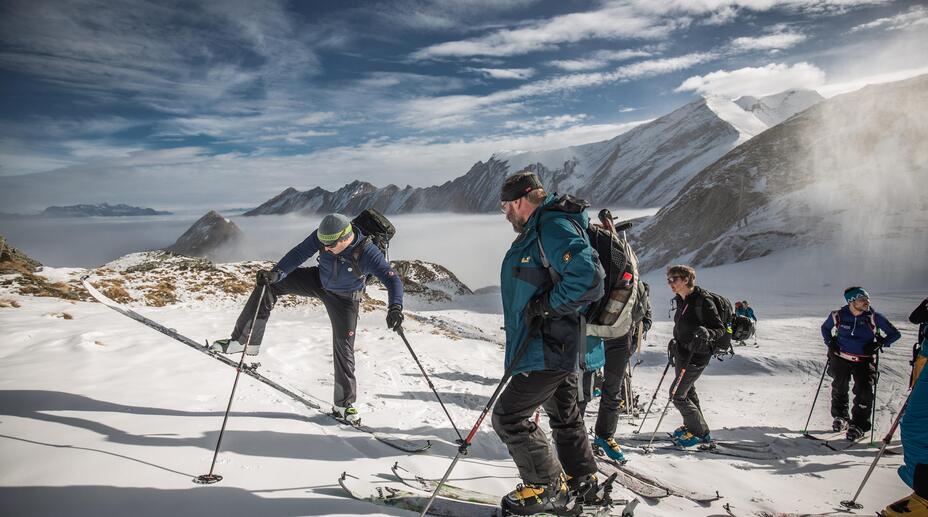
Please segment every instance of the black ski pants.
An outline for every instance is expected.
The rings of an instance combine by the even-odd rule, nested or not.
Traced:
[[[698,437],[703,437],[711,432],[705,420],[701,410],[699,398],[695,387],[695,383],[708,365],[688,364],[681,378],[682,365],[686,359],[678,356],[674,360],[676,376],[679,384],[672,400],[674,405],[683,417],[683,423],[687,430]],[[673,384],[671,384],[671,392],[673,389]]]
[[[854,380],[853,392],[854,396],[853,407],[850,412],[850,423],[863,431],[868,431],[872,428],[870,420],[874,396],[873,390],[876,377],[876,364],[871,360],[852,362],[834,354],[831,359],[833,376],[832,387],[831,414],[833,418],[848,418],[849,408],[849,389],[850,379]]]
[[[250,339],[250,345],[261,345],[270,314],[279,296],[290,294],[298,296],[318,298],[323,302],[332,325],[334,376],[334,405],[343,407],[355,402],[357,393],[355,373],[354,342],[359,309],[359,301],[324,289],[321,284],[318,267],[298,268],[279,282],[268,285],[259,308],[259,299],[262,286],[256,286],[236,322],[231,338],[243,344],[249,339],[249,331],[257,309],[258,313]]]
[[[611,338],[604,341],[605,364],[603,370],[603,381],[598,413],[594,431],[597,437],[609,438],[614,436],[619,418],[619,411],[624,394],[624,385],[632,343],[632,333],[616,338]],[[584,372],[584,389],[586,394],[590,392],[589,386],[592,382],[593,372]],[[583,415],[589,398],[580,403],[581,415]]]
[[[500,395],[493,409],[492,426],[508,449],[524,483],[547,485],[557,479],[562,470],[571,477],[578,477],[596,472],[597,468],[582,417],[577,405],[579,373],[546,370],[515,374]],[[549,442],[544,432],[533,420],[534,413],[541,405],[549,418],[557,456],[552,453]]]

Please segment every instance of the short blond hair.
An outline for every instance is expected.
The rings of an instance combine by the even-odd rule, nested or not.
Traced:
[[[667,268],[667,276],[678,276],[686,280],[687,286],[691,288],[695,286],[696,273],[694,268],[687,265],[672,265]]]

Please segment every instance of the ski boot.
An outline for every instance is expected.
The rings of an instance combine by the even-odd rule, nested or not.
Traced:
[[[849,441],[854,442],[860,439],[864,436],[865,432],[859,427],[855,425],[851,425],[847,430],[846,435],[846,439]]]
[[[678,437],[673,440],[676,445],[683,448],[688,448],[696,446],[700,446],[700,448],[712,448],[713,444],[710,432],[702,437],[698,437],[687,430],[684,434]]]
[[[530,515],[538,513],[548,513],[564,515],[569,512],[568,508],[571,502],[570,494],[563,476],[560,476],[548,485],[542,485],[526,483],[521,483],[511,492],[502,498],[501,505],[503,515]]]
[[[914,493],[909,496],[904,498],[889,505],[878,514],[884,517],[928,517],[928,500]]]
[[[680,437],[684,435],[687,431],[686,427],[684,426],[680,426],[671,433],[672,439],[675,440]]]
[[[614,461],[624,464],[627,460],[619,445],[613,437],[605,438],[597,436],[593,440],[594,451],[597,453],[603,454]]]
[[[571,497],[575,498],[577,504],[594,505],[600,503],[598,495],[599,487],[596,473],[573,478],[565,474],[566,481],[568,490]]]
[[[356,408],[350,404],[346,407],[338,406],[333,406],[332,412],[336,418],[344,420],[351,425],[355,426],[360,425],[360,417]]]
[[[244,350],[246,355],[251,356],[258,356],[260,345],[248,345],[247,347],[236,340],[228,339],[221,339],[213,342],[212,346],[210,348],[211,351],[218,352],[225,354],[233,354],[240,353]]]
[[[844,431],[848,429],[849,422],[847,418],[840,417],[836,417],[833,421],[832,426],[833,431],[837,432]]]

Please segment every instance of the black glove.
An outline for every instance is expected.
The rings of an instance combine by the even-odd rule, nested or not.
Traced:
[[[878,339],[865,345],[863,349],[865,355],[872,355],[876,353],[881,349],[883,344],[881,340]]]
[[[671,339],[668,344],[667,352],[670,365],[674,365],[674,358],[676,354],[677,348],[677,342],[673,339]]]
[[[709,330],[702,326],[700,326],[695,329],[694,334],[694,339],[697,340],[704,341],[704,342],[709,340],[710,336]]]
[[[830,355],[837,355],[840,351],[837,340],[837,336],[832,336],[830,340],[826,343],[828,347]]]
[[[401,328],[404,317],[402,310],[402,306],[398,304],[394,304],[389,307],[386,318],[387,328],[395,331]]]
[[[276,283],[281,279],[281,274],[279,271],[271,269],[273,270],[262,270],[257,272],[256,280],[258,285],[267,285],[271,284]]]
[[[525,320],[530,323],[539,318],[543,319],[550,316],[550,307],[545,293],[532,298],[525,307],[524,314]]]
[[[644,318],[642,321],[642,329],[644,334],[647,334],[652,326],[652,320],[649,318]]]

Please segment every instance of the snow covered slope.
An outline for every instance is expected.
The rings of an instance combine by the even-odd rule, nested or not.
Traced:
[[[390,468],[396,461],[429,477],[440,477],[456,451],[457,436],[401,341],[383,325],[384,310],[374,307],[360,315],[356,351],[360,410],[366,423],[404,436],[432,439],[434,446],[427,454],[408,456],[353,429],[338,426],[245,376],[240,380],[216,468],[225,480],[208,487],[192,484],[192,477],[208,472],[235,371],[95,303],[20,295],[2,283],[0,307],[0,458],[0,507],[6,516],[193,515],[251,516],[356,515],[410,515],[346,498],[334,481],[343,471],[392,487]],[[700,283],[730,296],[750,299],[761,320],[757,347],[740,348],[734,360],[713,361],[698,384],[703,409],[717,439],[768,441],[778,460],[753,460],[661,450],[648,457],[628,447],[632,464],[661,479],[702,491],[719,490],[725,498],[706,507],[676,496],[641,504],[637,517],[718,516],[725,501],[741,512],[760,510],[826,512],[854,493],[876,451],[865,446],[839,453],[799,437],[825,358],[817,326],[839,302],[840,289],[797,285],[764,275],[785,257],[771,257],[700,271]],[[502,374],[503,351],[497,342],[457,331],[458,327],[498,334],[502,321],[490,295],[459,296],[452,303],[423,305],[407,318],[406,334],[462,433],[472,426]],[[326,401],[332,396],[331,330],[323,308],[313,303],[275,307],[260,357],[261,371],[280,382]],[[901,404],[908,370],[906,346],[914,339],[914,327],[900,323],[923,295],[924,284],[893,292],[868,285],[875,305],[903,330],[903,340],[884,355],[877,406],[878,432],[884,432]],[[212,294],[186,296],[160,307],[129,301],[138,311],[199,341],[227,335],[241,303]],[[518,482],[509,454],[485,421],[468,455],[459,462],[450,480],[461,486],[502,496]],[[671,328],[666,309],[670,295],[658,274],[651,276],[655,323],[644,346],[633,384],[648,399],[664,367]],[[870,513],[909,492],[894,474],[901,458],[883,458],[859,500]],[[145,257],[131,256],[100,271],[110,279],[146,262]],[[817,404],[810,429],[819,430],[829,425],[826,386]],[[83,271],[45,268],[40,272],[52,282],[74,278]],[[667,432],[681,423],[671,408],[661,427]],[[134,279],[138,283],[158,280],[155,267]],[[628,434],[637,427],[622,420],[618,432]],[[634,497],[627,489],[616,487],[614,497]],[[663,387],[655,405],[667,402]],[[189,282],[207,272],[190,271]],[[373,299],[384,299],[385,293],[374,289]],[[644,430],[652,430],[657,418],[650,418]],[[176,268],[160,271],[175,276]]]
[[[647,268],[659,267],[673,261],[709,266],[759,257],[788,247],[833,247],[837,268],[866,266],[871,272],[883,270],[894,283],[928,273],[925,258],[928,253],[928,155],[925,144],[928,139],[928,75],[905,81],[874,86],[824,101],[736,148],[692,179],[673,201],[659,211],[637,234],[638,255]]]

